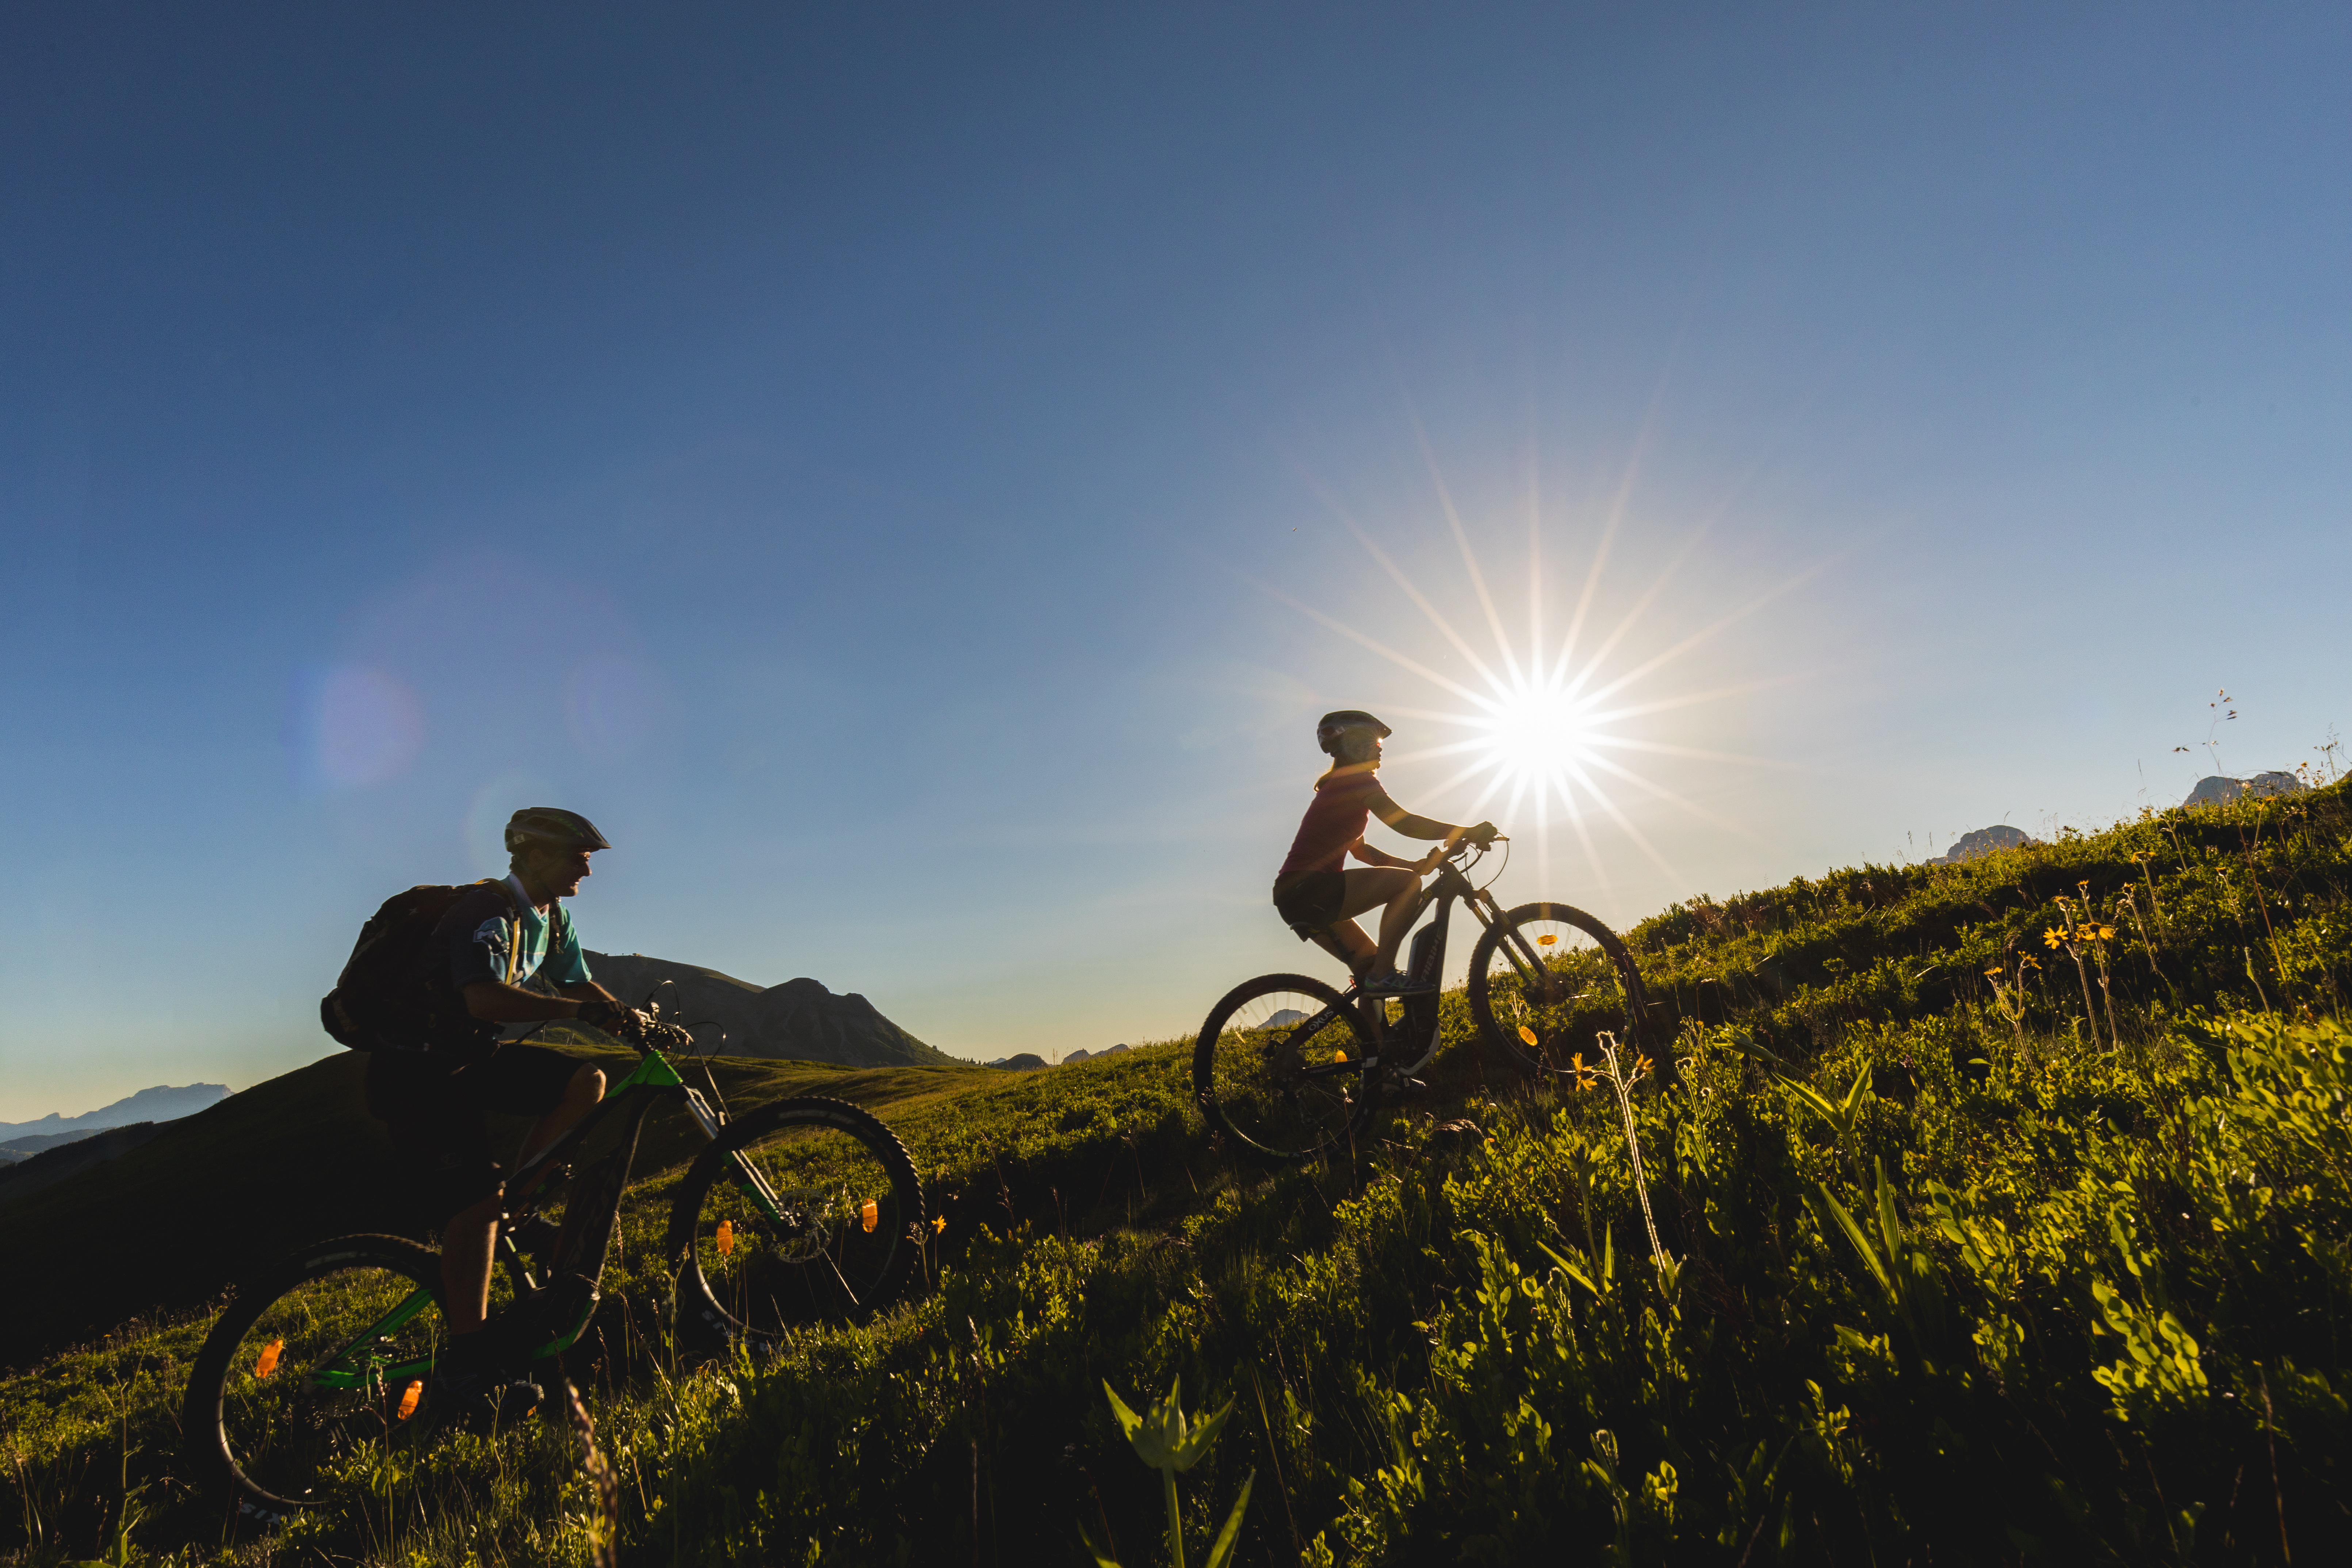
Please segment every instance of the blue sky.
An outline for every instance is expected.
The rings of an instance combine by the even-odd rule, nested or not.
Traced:
[[[1627,924],[1679,898],[1932,851],[1968,827],[2095,823],[2181,796],[2201,773],[2294,766],[2342,722],[2347,499],[2347,19],[2323,8],[1307,6],[238,7],[13,6],[0,28],[0,1120],[83,1110],[151,1082],[255,1081],[325,1052],[313,1011],[365,913],[397,887],[478,875],[505,811],[545,800],[587,811],[615,841],[576,904],[590,944],[859,991],[925,1039],[980,1058],[1184,1034],[1232,982],[1312,961],[1265,903],[1313,775],[1312,719],[1343,704],[1401,716],[1391,790],[1433,816],[1470,815],[1479,784],[1427,751],[1499,656],[1447,506],[1520,653],[1538,604],[1550,651],[1593,583],[1578,648],[1628,714],[1601,800],[1490,814],[1516,837],[1506,898],[1563,897]]]

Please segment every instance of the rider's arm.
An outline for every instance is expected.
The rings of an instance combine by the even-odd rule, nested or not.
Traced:
[[[1462,826],[1445,824],[1408,812],[1380,791],[1368,804],[1370,809],[1385,825],[1403,837],[1425,840],[1443,840],[1443,848],[1449,849],[1462,838],[1490,826],[1486,824]],[[1396,861],[1400,865],[1415,864],[1411,862]]]
[[[565,996],[551,996],[494,980],[478,980],[463,986],[461,993],[470,1015],[478,1019],[504,1024],[574,1017],[581,1012],[583,1002],[610,997],[593,984],[564,987]]]
[[[1392,867],[1412,869],[1419,866],[1418,862],[1400,858],[1368,844],[1365,840],[1360,838],[1348,846],[1348,852],[1365,864],[1375,867]]]

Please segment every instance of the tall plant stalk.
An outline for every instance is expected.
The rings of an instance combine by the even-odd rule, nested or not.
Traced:
[[[1673,1260],[1667,1257],[1658,1237],[1646,1188],[1645,1171],[1630,1100],[1630,1087],[1649,1066],[1646,1058],[1638,1058],[1633,1073],[1629,1076],[1621,1068],[1616,1042],[1612,1033],[1603,1030],[1597,1035],[1608,1062],[1610,1080],[1617,1097],[1635,1186],[1651,1247],[1651,1256],[1664,1283],[1672,1286]]]

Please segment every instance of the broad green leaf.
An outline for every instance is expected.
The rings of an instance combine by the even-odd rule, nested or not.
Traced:
[[[1595,1285],[1578,1266],[1539,1240],[1537,1244],[1555,1263],[1565,1273],[1577,1283],[1581,1285],[1597,1298],[1601,1294],[1600,1288]]]
[[[1890,1272],[1866,1234],[1847,1210],[1822,1186],[1817,1184],[1808,1196],[1817,1206],[1828,1210],[1824,1219],[1833,1216],[1836,1226],[1843,1230],[1886,1295],[1891,1303],[1896,1300],[1895,1286]]]

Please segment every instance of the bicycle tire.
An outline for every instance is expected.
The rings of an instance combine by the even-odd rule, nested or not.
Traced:
[[[1622,1064],[1629,1071],[1646,1051],[1649,1004],[1637,964],[1617,933],[1591,914],[1563,904],[1538,900],[1511,910],[1481,935],[1471,957],[1466,996],[1474,1019],[1494,1049],[1528,1074],[1583,1077],[1578,1070],[1606,1067],[1597,1036],[1604,1029],[1615,1035]],[[1539,958],[1544,977],[1531,996],[1523,968],[1530,952]],[[1591,948],[1574,947],[1573,933],[1590,938]],[[1504,946],[1516,934],[1525,942],[1513,952]]]
[[[1373,1112],[1377,1091],[1375,1051],[1359,1014],[1336,989],[1309,976],[1282,973],[1260,976],[1234,988],[1213,1007],[1197,1039],[1192,1061],[1195,1098],[1211,1124],[1262,1157],[1282,1163],[1315,1158],[1351,1141]],[[1304,1037],[1295,1031],[1307,1024],[1315,1026]]]
[[[929,1235],[930,1217],[920,1176],[902,1142],[882,1121],[859,1107],[826,1097],[800,1097],[770,1103],[730,1121],[691,1166],[674,1202],[666,1246],[677,1276],[680,1327],[699,1326],[702,1339],[728,1343],[772,1342],[793,1326],[862,1320],[896,1300]],[[733,1158],[740,1153],[760,1168],[784,1214],[782,1224],[771,1220],[736,1174]]]
[[[354,1234],[313,1244],[242,1289],[215,1322],[194,1361],[183,1408],[184,1449],[198,1476],[233,1492],[240,1517],[268,1527],[325,1504],[326,1468],[368,1446],[409,1447],[429,1441],[436,1425],[419,1399],[399,1414],[409,1384],[427,1384],[433,1353],[446,1340],[437,1252],[403,1237]],[[363,1351],[360,1342],[422,1291],[427,1301]],[[322,1386],[320,1378],[349,1376],[355,1368],[365,1376],[357,1386]]]

